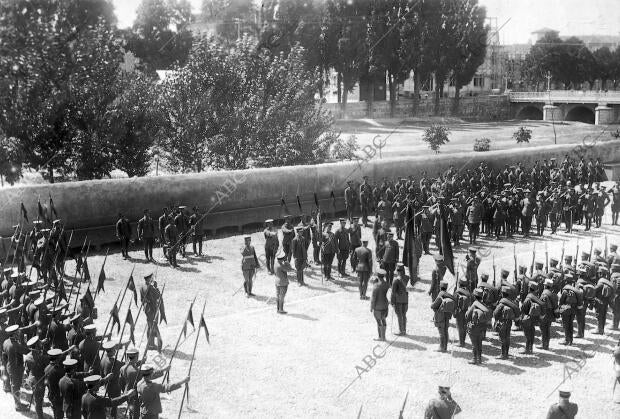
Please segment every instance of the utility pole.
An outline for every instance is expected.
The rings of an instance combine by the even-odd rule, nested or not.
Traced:
[[[550,71],[547,71],[547,76],[546,74],[547,82],[547,91],[550,91],[550,87],[551,75]]]

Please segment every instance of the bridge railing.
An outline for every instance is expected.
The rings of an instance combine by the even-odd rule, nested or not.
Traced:
[[[509,98],[511,102],[546,102],[589,103],[620,103],[620,91],[594,91],[572,90],[551,90],[553,91],[535,92],[509,92]]]

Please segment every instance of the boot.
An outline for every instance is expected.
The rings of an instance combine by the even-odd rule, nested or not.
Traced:
[[[386,340],[386,331],[387,327],[386,326],[382,326],[381,329],[381,340],[384,341]]]
[[[378,338],[374,340],[377,341],[381,341],[382,335],[382,328],[381,326],[377,326],[378,336]]]

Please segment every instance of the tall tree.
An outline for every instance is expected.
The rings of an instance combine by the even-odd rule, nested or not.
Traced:
[[[595,77],[601,81],[601,89],[606,90],[608,81],[613,78],[614,68],[614,55],[607,46],[603,46],[605,47],[600,48],[593,52],[593,56],[596,64],[595,69]]]

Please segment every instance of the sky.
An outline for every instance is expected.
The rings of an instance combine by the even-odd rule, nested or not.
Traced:
[[[620,35],[620,13],[619,0],[479,0],[479,4],[487,7],[487,16],[496,18],[496,25],[499,29],[500,42],[505,44],[520,43],[527,43],[532,37],[531,32],[538,29],[545,27],[559,31],[561,35]],[[113,0],[120,28],[130,26],[135,18],[135,11],[141,0]],[[202,0],[190,0],[196,13],[199,9]]]

